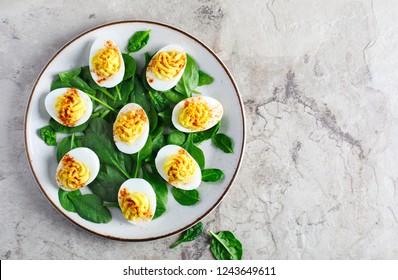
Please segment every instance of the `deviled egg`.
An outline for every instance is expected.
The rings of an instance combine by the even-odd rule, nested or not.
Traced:
[[[169,183],[175,187],[186,190],[190,190],[195,189],[200,185],[202,177],[200,168],[198,164],[195,160],[186,150],[179,146],[175,145],[166,145],[160,149],[155,159],[156,168],[161,177]]]
[[[106,88],[110,88],[115,86],[120,83],[123,79],[125,71],[125,67],[123,58],[119,48],[117,44],[110,39],[100,38],[93,42],[90,52],[89,61],[89,67],[91,75],[93,79],[98,85]]]
[[[148,64],[146,71],[146,78],[149,85],[154,89],[160,91],[165,91],[170,89],[176,85],[180,79],[185,69],[187,58],[184,49],[179,46],[175,45],[167,45],[158,51],[152,58]]]
[[[73,149],[64,155],[60,161],[57,168],[56,173],[56,182],[60,188],[66,191],[73,191],[81,188],[91,183],[95,179],[98,174],[100,167],[100,162],[98,156],[91,149],[83,147]]]
[[[118,195],[118,202],[121,210],[126,221],[135,225],[140,224],[146,223],[152,220],[156,210],[156,195],[152,187],[146,180],[139,178],[134,178],[126,181],[122,184],[119,190]]]
[[[139,105],[135,103],[129,103],[124,106],[119,112],[114,123],[113,128],[113,133],[114,141],[118,149],[122,152],[128,154],[132,154],[136,153],[141,150],[144,146],[147,140],[149,133],[149,123],[148,118],[143,108]]]
[[[45,107],[50,116],[59,123],[65,126],[72,127],[80,125],[86,122],[90,117],[92,113],[93,108],[92,102],[89,96],[85,93],[75,88],[59,88],[52,91],[46,96],[45,101]]]
[[[213,98],[206,96],[196,96],[180,101],[174,108],[172,114],[172,122],[175,127],[180,131],[189,133],[203,131],[209,129],[218,123],[221,119],[223,115],[223,108],[220,102]]]

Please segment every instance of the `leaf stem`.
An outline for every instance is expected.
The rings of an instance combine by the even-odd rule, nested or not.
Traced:
[[[115,97],[104,88],[102,88],[100,89],[102,93],[103,93],[114,101],[116,100],[116,97]]]
[[[200,92],[196,90],[192,90],[192,92],[197,94],[201,95],[201,92]]]
[[[98,102],[111,110],[111,111],[115,112],[117,111],[105,102],[95,97],[94,96],[87,93],[88,96],[94,100]]]
[[[120,164],[119,162],[114,161],[114,163],[121,173],[126,176],[126,178],[130,179],[132,178],[124,169]]]
[[[179,240],[170,246],[171,250],[172,249],[176,247],[182,243],[184,241],[181,239]]]
[[[121,93],[118,85],[116,85],[116,88],[115,86],[118,96],[119,100],[122,100]]]
[[[73,148],[73,146],[75,135],[75,133],[72,133],[71,137],[71,141],[70,150],[74,149]]]
[[[141,165],[140,161],[137,157],[137,160],[134,171],[133,178],[138,178],[139,168],[140,170]]]

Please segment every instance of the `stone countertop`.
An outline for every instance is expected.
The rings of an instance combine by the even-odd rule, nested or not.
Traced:
[[[2,99],[0,113],[0,183],[2,194],[0,198],[0,259],[212,259],[208,235],[204,234],[195,242],[187,243],[172,250],[168,248],[180,235],[148,242],[129,243],[111,240],[91,234],[74,225],[57,212],[40,191],[28,165],[24,144],[24,116],[31,89],[42,68],[59,48],[83,31],[108,22],[132,19],[154,20],[176,26],[194,35],[213,49],[230,69],[240,89],[245,106],[247,123],[247,140],[244,160],[237,180],[219,207],[203,220],[206,227],[215,230],[231,230],[243,243],[245,259],[398,259],[398,120],[398,70],[398,7],[395,0],[367,1],[286,0],[224,1],[209,0],[183,1],[80,1],[78,6],[75,1],[22,1],[0,0],[0,81]]]

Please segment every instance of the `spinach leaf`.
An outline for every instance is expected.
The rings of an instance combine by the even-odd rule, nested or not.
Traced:
[[[157,112],[161,112],[165,110],[169,107],[169,103],[168,101],[161,92],[155,91],[149,91],[150,100],[152,105],[155,109]]]
[[[161,134],[160,134],[153,138],[152,143],[153,154],[157,152],[164,146],[166,141],[165,142],[165,137]]]
[[[228,231],[220,231],[217,235],[211,231],[209,231],[212,237],[211,247],[211,251],[217,260],[241,260],[242,256],[242,245],[240,241],[234,236],[232,232]]]
[[[140,105],[144,110],[147,114],[149,114],[151,105],[150,101],[147,99],[147,95],[145,90],[140,80],[135,75],[134,82],[134,89],[131,94],[129,100],[130,103],[136,103]]]
[[[143,162],[147,159],[151,157],[152,151],[152,142],[151,137],[148,137],[147,141],[144,146],[138,153],[134,154],[135,161],[136,163],[136,167],[133,176],[133,178],[137,178],[138,176],[139,170],[141,167]]]
[[[202,181],[207,182],[215,182],[219,181],[223,179],[224,175],[223,171],[219,169],[206,169],[202,170]]]
[[[68,82],[62,82],[60,78],[58,78],[52,82],[50,89],[50,91],[52,91],[59,88],[69,88],[73,86]]]
[[[181,78],[177,84],[174,89],[178,92],[186,96],[187,97],[191,97],[193,91],[198,85],[199,80],[199,76],[198,67],[196,62],[192,57],[187,54],[187,61],[185,69],[183,74]]]
[[[81,67],[74,69],[73,70],[57,74],[62,82],[66,83],[70,81],[74,78],[79,75],[81,71]]]
[[[128,79],[134,76],[136,71],[136,63],[135,59],[131,56],[127,54],[122,53],[122,57],[124,61],[125,67],[125,71],[123,79],[123,81]]]
[[[50,146],[56,146],[56,133],[54,129],[49,125],[48,125],[41,128],[40,127],[39,133],[42,140],[44,140],[45,143]]]
[[[72,196],[77,196],[82,195],[80,190],[78,188],[77,190],[68,192],[61,189],[59,189],[58,194],[59,201],[62,207],[67,211],[76,213],[76,211],[75,207],[69,197]]]
[[[200,70],[199,71],[199,77],[198,86],[208,85],[212,83],[214,81],[213,77],[212,77],[206,73]]]
[[[127,178],[132,178],[126,171],[124,166],[124,162],[123,155],[119,152],[114,143],[113,139],[112,126],[108,122],[101,118],[95,118],[90,121],[89,125],[85,131],[85,136],[84,140],[86,147],[90,148],[96,153],[100,160],[101,164],[109,164],[114,166]]]
[[[108,97],[112,100],[116,100],[115,96],[109,93],[107,89],[98,85],[93,79],[91,75],[90,70],[88,66],[86,66],[82,68],[82,70],[80,76],[88,85],[88,86],[94,90],[98,91],[102,93]]]
[[[72,87],[76,88],[83,91],[88,94],[95,95],[96,91],[89,86],[83,79],[78,76],[75,77],[68,81]]]
[[[167,109],[163,111],[159,113],[158,112],[158,116],[159,116],[163,119],[165,124],[171,124],[172,122],[172,111],[171,109]]]
[[[120,187],[126,179],[124,175],[115,167],[111,165],[107,164],[101,164],[100,171],[95,179],[89,186],[93,193],[97,195],[105,201],[112,202],[117,202],[118,191]]]
[[[200,200],[199,196],[199,192],[195,189],[191,190],[184,190],[177,188],[173,187],[171,192],[173,196],[178,203],[182,205],[189,206],[196,204]]]
[[[83,146],[82,137],[80,136],[75,136],[75,134],[73,134],[70,136],[65,138],[58,144],[57,149],[57,161],[59,162],[66,153],[75,148],[81,147]]]
[[[149,63],[152,57],[147,51],[145,54],[145,64],[141,72],[140,78],[143,86],[147,91],[149,91],[153,90],[149,84],[146,78],[146,70]]]
[[[75,196],[69,196],[70,199],[75,207],[77,214],[84,219],[96,223],[107,223],[111,221],[112,217],[110,212],[107,207],[103,206],[103,202],[101,198],[94,194],[85,194],[87,195]]]
[[[156,110],[152,107],[150,107],[150,110],[148,116],[150,128],[150,132],[153,132],[157,127],[158,120],[158,116]]]
[[[188,151],[188,152],[195,160],[198,164],[201,169],[204,169],[205,167],[205,159],[203,151],[199,148],[193,144],[193,137],[192,133],[189,133],[186,141],[182,146],[183,148]]]
[[[50,126],[57,132],[64,134],[70,134],[84,131],[87,127],[89,123],[88,121],[78,126],[70,127],[65,126],[59,123],[52,118],[51,117],[49,124],[50,122]]]
[[[134,88],[134,77],[132,77],[125,80],[123,81],[119,84],[113,88],[109,89],[109,91],[112,96],[116,96],[118,97],[114,99],[116,100],[108,100],[107,103],[110,106],[114,108],[118,108],[123,106],[128,103],[127,100],[129,99],[130,95]]]
[[[183,145],[186,140],[186,134],[180,131],[174,131],[170,133],[167,138],[167,143],[170,144],[179,145],[179,146]]]
[[[198,132],[193,133],[193,142],[198,145],[204,141],[205,141],[212,138],[218,131],[220,126],[220,122],[216,124],[216,125],[209,129],[204,131]]]
[[[127,48],[129,52],[136,52],[143,48],[148,42],[150,37],[150,34],[151,30],[146,30],[148,31],[138,31],[136,32],[130,37],[129,42]]]
[[[234,152],[233,145],[231,138],[224,134],[220,133],[218,133],[212,137],[212,142],[215,146],[223,151],[223,152],[228,153],[232,153]]]
[[[170,246],[170,248],[174,248],[184,242],[189,242],[194,240],[202,234],[204,227],[202,222],[199,222],[184,232],[182,238],[175,243]]]
[[[166,184],[162,177],[156,172],[150,173],[144,168],[143,171],[143,179],[144,179],[150,183],[150,184],[154,190],[156,195],[156,210],[153,219],[155,219],[159,217],[164,213],[166,212],[166,208],[168,200],[168,189]]]
[[[180,93],[172,89],[171,90],[163,91],[164,95],[166,98],[166,99],[175,104],[185,99],[186,97]]]

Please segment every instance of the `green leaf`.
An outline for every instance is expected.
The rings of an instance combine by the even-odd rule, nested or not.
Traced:
[[[216,124],[216,125],[209,129],[204,131],[192,133],[193,135],[193,142],[198,145],[204,141],[211,139],[218,131],[220,126],[220,122]]]
[[[154,107],[157,112],[161,112],[169,108],[169,103],[168,101],[161,92],[153,91],[149,91],[150,100],[153,107]]]
[[[119,171],[123,173],[126,178],[132,178],[126,171],[124,165],[124,160],[123,156],[119,151],[115,145],[113,139],[112,126],[108,122],[101,118],[95,118],[90,121],[89,125],[85,131],[85,136],[84,140],[86,147],[90,148],[96,153],[100,160],[101,164],[109,164],[115,166]]]
[[[184,232],[180,240],[170,246],[170,248],[174,248],[184,242],[189,242],[194,240],[202,234],[204,227],[202,222],[199,222]]]
[[[154,153],[158,151],[164,146],[166,141],[165,140],[164,136],[162,134],[158,134],[154,139],[153,137],[152,144],[153,153]]]
[[[112,100],[116,100],[115,96],[113,96],[109,93],[107,89],[98,85],[93,79],[91,75],[90,70],[88,66],[84,66],[86,67],[82,67],[82,72],[81,70],[80,76],[87,84],[91,89],[98,91],[102,93]]]
[[[136,103],[140,105],[148,115],[150,111],[151,104],[149,100],[147,99],[147,95],[145,90],[140,80],[135,75],[134,82],[134,89],[131,94],[129,100],[130,103]]]
[[[59,201],[62,207],[67,211],[76,213],[76,211],[75,207],[70,199],[71,196],[77,196],[82,195],[80,190],[78,188],[77,190],[68,192],[61,189],[59,189],[58,194]]]
[[[198,85],[199,80],[199,76],[198,67],[196,62],[192,57],[187,54],[187,61],[185,69],[183,74],[181,78],[177,84],[174,89],[178,92],[186,96],[187,97],[191,97],[193,91]]]
[[[224,175],[223,171],[219,169],[206,169],[202,170],[202,181],[207,182],[215,182],[219,181],[223,179]]]
[[[57,74],[62,82],[67,83],[79,75],[81,71],[81,67],[74,69],[73,70]]]
[[[50,90],[51,91],[52,91],[59,88],[69,88],[73,86],[68,82],[62,82],[60,78],[59,78],[55,80],[54,80],[51,85]]]
[[[70,127],[65,126],[59,123],[52,118],[50,120],[50,126],[57,132],[64,134],[70,134],[84,131],[87,127],[89,123],[88,121],[78,126]]]
[[[152,142],[151,137],[148,137],[147,141],[142,149],[137,153],[132,156],[135,158],[136,166],[133,176],[133,178],[137,178],[139,174],[139,170],[141,167],[143,162],[147,159],[151,157],[152,153]]]
[[[186,134],[180,131],[174,131],[170,133],[167,138],[167,144],[172,144],[181,146],[182,145],[183,145],[186,140]]]
[[[145,31],[138,31],[136,32],[130,37],[129,42],[127,48],[129,52],[136,52],[143,48],[148,42],[150,37],[150,34],[151,30],[147,30]]]
[[[56,133],[54,129],[49,125],[42,127],[39,131],[40,136],[41,138],[47,145],[52,146],[56,146]]]
[[[88,94],[95,95],[96,91],[89,86],[83,79],[78,76],[72,78],[69,82],[71,86],[78,89],[83,91]]]
[[[149,172],[145,169],[143,169],[143,179],[145,179],[151,185],[155,192],[156,196],[156,210],[153,219],[155,219],[159,217],[166,212],[166,208],[168,200],[168,189],[166,184],[162,177],[160,177],[160,176],[156,171],[152,173]]]
[[[167,100],[168,100],[173,103],[178,103],[186,98],[185,96],[172,89],[171,90],[163,91],[163,93]]]
[[[75,148],[82,147],[83,145],[82,138],[80,137],[78,137],[73,134],[70,136],[65,138],[58,144],[57,149],[57,161],[59,162],[66,153]]]
[[[192,133],[189,133],[186,141],[182,146],[183,148],[188,151],[188,152],[195,160],[198,164],[201,169],[204,169],[205,167],[205,159],[203,151],[199,148],[193,144],[193,137]]]
[[[217,260],[242,260],[242,245],[240,241],[234,236],[232,232],[228,231],[220,231],[217,235],[211,231],[208,232],[212,235],[211,247],[211,251]]]
[[[218,148],[222,150],[223,152],[228,153],[232,153],[234,152],[233,145],[231,138],[224,134],[220,133],[214,135],[212,139],[213,144]]]
[[[111,221],[112,217],[110,212],[107,207],[103,206],[103,202],[101,198],[94,194],[85,194],[87,195],[75,196],[71,196],[69,197],[75,207],[77,214],[84,219],[96,223],[107,223]]]
[[[118,202],[118,192],[120,187],[126,179],[124,175],[115,167],[111,165],[105,164],[101,164],[100,171],[97,176],[95,180],[91,183],[90,183],[89,187],[92,191],[92,192],[100,197],[105,201],[112,202]]]
[[[162,112],[158,113],[158,117],[159,115],[163,120],[165,124],[170,124],[172,123],[171,118],[172,120],[172,110],[170,109],[168,109]]]
[[[125,67],[125,71],[123,79],[123,81],[128,79],[134,76],[136,71],[136,63],[135,59],[131,56],[127,54],[122,53],[122,57],[124,61]]]
[[[213,77],[212,77],[206,73],[200,70],[198,71],[199,73],[199,77],[198,86],[208,85],[212,83],[214,81]]]
[[[180,204],[186,206],[190,206],[195,204],[199,202],[200,198],[199,197],[199,193],[196,189],[190,190],[184,190],[177,188],[173,187],[171,192],[175,200]]]

